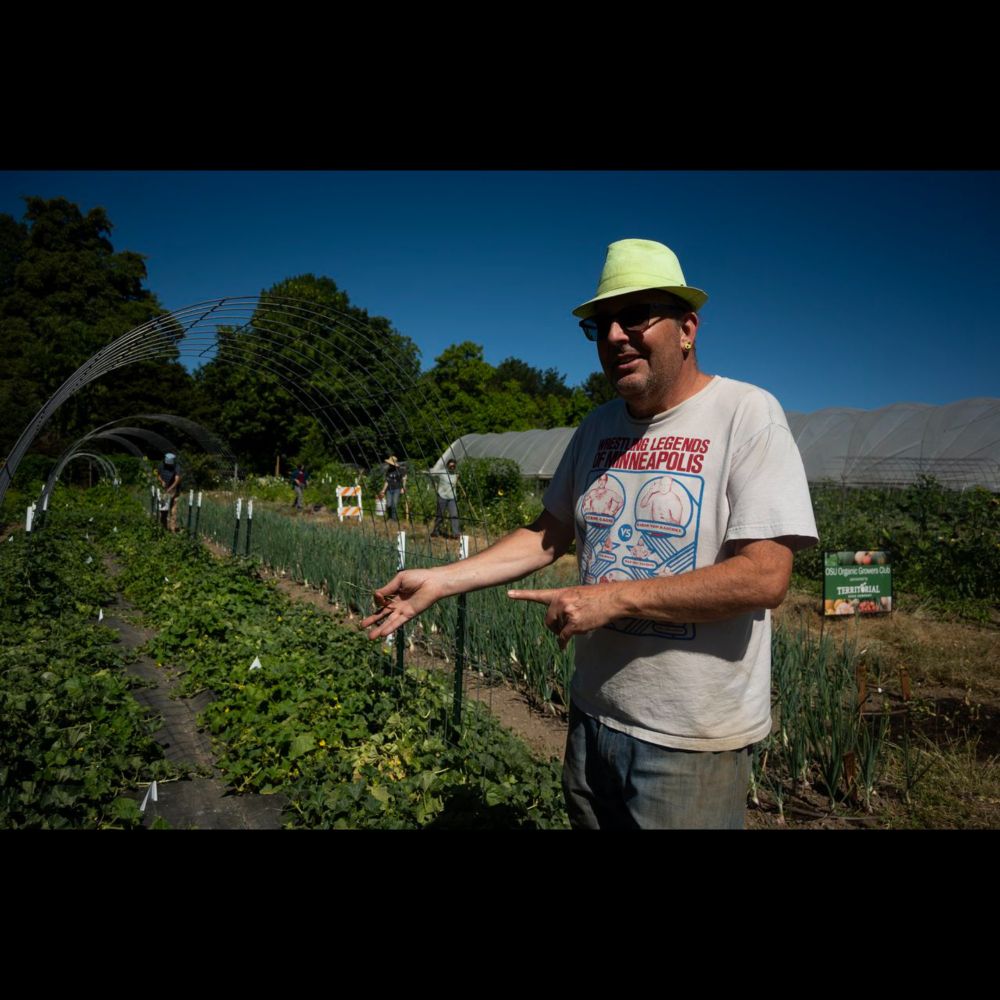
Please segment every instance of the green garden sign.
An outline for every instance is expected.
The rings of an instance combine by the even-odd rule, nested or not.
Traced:
[[[891,567],[886,551],[858,551],[825,553],[824,564],[824,614],[828,616],[889,613],[892,609],[892,580]]]

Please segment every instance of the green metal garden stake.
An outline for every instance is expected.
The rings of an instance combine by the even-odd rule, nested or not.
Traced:
[[[401,626],[396,632],[395,636],[396,652],[396,667],[397,671],[401,676],[404,672],[404,659],[405,637],[404,630]],[[400,530],[397,534],[398,571],[402,571],[405,566],[406,540],[406,533]]]
[[[187,533],[190,537],[192,533],[192,516],[194,497],[193,488],[189,493],[187,517]]]
[[[48,516],[48,507],[49,495],[44,493],[41,500],[41,508],[36,510],[35,518],[33,526],[35,530],[42,527],[46,524]]]
[[[453,709],[452,738],[456,743],[460,733],[462,709],[463,685],[467,607],[467,594],[463,593],[458,596],[457,613],[457,621],[455,641],[456,659],[455,663]],[[468,558],[469,539],[468,535],[461,535],[459,541],[459,560]]]
[[[195,514],[194,533],[197,537],[198,529],[198,525],[202,503],[202,492],[199,490]]]
[[[240,526],[242,503],[242,498],[238,498],[236,502],[236,512],[234,533],[232,545],[232,556],[235,557],[237,553],[238,539]]]
[[[466,608],[467,595],[463,593],[458,596],[458,616],[455,640],[455,656],[454,689],[452,720],[452,738],[456,743],[460,734],[461,725],[463,690],[463,680],[465,660]]]

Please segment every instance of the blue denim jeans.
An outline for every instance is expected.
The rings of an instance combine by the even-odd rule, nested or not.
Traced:
[[[563,777],[564,792],[571,825],[578,829],[743,829],[751,766],[751,746],[735,751],[703,752],[670,749],[638,739],[604,725],[584,713],[571,703]]]
[[[385,519],[387,520],[391,518],[399,522],[398,508],[401,496],[401,489],[387,488],[385,500]]]

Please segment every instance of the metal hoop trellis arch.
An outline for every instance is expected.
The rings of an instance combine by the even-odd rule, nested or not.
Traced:
[[[104,476],[117,484],[120,479],[117,468],[113,461],[106,456],[96,452],[80,451],[74,451],[63,464],[64,466],[70,462],[79,459],[84,458],[96,463]]]
[[[446,426],[419,380],[419,365],[404,363],[398,352],[387,351],[383,333],[336,308],[306,300],[262,294],[254,296],[236,296],[206,301],[160,316],[123,334],[80,366],[46,402],[21,434],[0,473],[0,504],[22,458],[57,409],[83,387],[103,376],[140,361],[216,359],[227,365],[264,372],[275,378],[308,414],[316,419],[339,454],[345,452],[344,431],[350,427],[351,413],[359,408],[379,428],[367,436],[377,443],[365,454],[350,454],[353,465],[367,468],[379,462],[378,445],[398,439],[400,430],[414,430],[418,425],[424,437],[432,440],[439,455],[460,436],[453,427]],[[404,461],[406,448],[399,444]]]
[[[143,414],[133,415],[109,422],[89,432],[70,445],[57,460],[44,485],[41,496],[43,505],[60,477],[65,466],[85,444],[108,442],[121,448],[142,459],[146,454],[131,438],[136,438],[152,445],[164,453],[168,451],[180,454],[180,449],[172,440],[149,429],[129,426],[132,421],[145,420],[173,425],[183,430],[209,454],[215,456],[217,460],[219,478],[235,466],[235,457],[226,444],[215,434],[195,421],[173,414]]]

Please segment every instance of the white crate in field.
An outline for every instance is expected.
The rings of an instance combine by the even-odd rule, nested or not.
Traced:
[[[358,485],[352,486],[338,486],[336,490],[338,505],[338,520],[343,521],[345,517],[353,517],[362,518],[362,487]],[[349,498],[346,504],[344,498]]]

